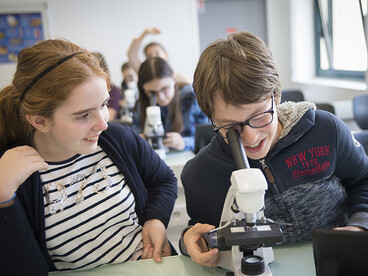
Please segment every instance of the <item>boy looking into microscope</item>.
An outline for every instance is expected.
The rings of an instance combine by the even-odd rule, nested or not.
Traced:
[[[316,110],[314,103],[305,102],[280,104],[281,96],[281,84],[271,52],[260,38],[248,32],[231,33],[226,39],[220,39],[214,42],[205,49],[201,56],[195,72],[193,86],[199,106],[210,120],[216,133],[210,144],[199,152],[184,168],[181,176],[185,192],[188,216],[190,216],[189,227],[183,230],[180,246],[183,254],[190,255],[193,261],[206,266],[215,266],[219,259],[218,249],[209,250],[202,236],[219,225],[223,204],[230,185],[230,178],[235,166],[226,136],[227,131],[234,128],[239,131],[243,146],[251,167],[260,169],[264,174],[269,185],[265,195],[265,216],[281,223],[285,242],[297,242],[311,239],[311,231],[316,228],[358,231],[368,230],[368,158],[361,144],[354,139],[348,126],[335,116],[325,111]]]

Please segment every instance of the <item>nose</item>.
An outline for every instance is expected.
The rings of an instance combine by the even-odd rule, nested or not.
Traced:
[[[96,117],[95,123],[94,124],[93,129],[97,131],[102,131],[106,130],[108,126],[107,122],[109,118],[108,118],[109,116],[107,108],[106,107],[106,111],[105,109],[100,111]]]
[[[259,130],[251,127],[249,125],[245,125],[240,133],[240,136],[242,141],[244,145],[251,145],[257,142],[258,140],[259,134]]]
[[[165,96],[163,92],[161,91],[157,93],[156,96],[156,100],[158,104],[162,103],[162,102],[165,98]]]

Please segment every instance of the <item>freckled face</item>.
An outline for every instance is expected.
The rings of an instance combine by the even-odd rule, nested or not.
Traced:
[[[93,153],[96,149],[99,136],[101,132],[107,129],[108,114],[107,103],[109,99],[109,95],[105,79],[97,76],[94,76],[85,82],[73,89],[70,95],[63,104],[56,108],[52,119],[49,123],[49,129],[46,133],[42,133],[42,143],[38,143],[38,148],[41,147],[40,152],[44,152],[43,158],[49,161],[61,161],[70,158],[76,154],[86,154]]]

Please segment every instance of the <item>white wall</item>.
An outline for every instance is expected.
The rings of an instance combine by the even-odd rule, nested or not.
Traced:
[[[0,12],[5,4],[25,6],[30,3],[46,3],[47,7],[50,38],[63,37],[93,51],[100,51],[105,55],[112,77],[113,82],[119,84],[121,80],[120,68],[122,63],[126,61],[126,53],[132,39],[138,36],[146,27],[153,26],[162,29],[162,35],[147,37],[143,44],[153,41],[161,42],[167,50],[174,70],[192,77],[199,55],[199,32],[196,5],[196,0],[43,0],[0,0]],[[268,44],[272,51],[280,74],[283,88],[298,88],[303,90],[307,100],[318,102],[332,102],[335,106],[337,115],[345,120],[352,120],[352,98],[357,95],[367,93],[367,81],[357,82],[333,81],[313,77],[313,71],[314,65],[312,27],[311,21],[313,0],[266,0]],[[0,64],[0,88],[10,83],[15,69],[15,64],[7,65]]]
[[[146,27],[157,27],[163,32],[159,35],[150,35],[144,40],[143,45],[154,40],[163,44],[168,53],[170,62],[174,70],[192,78],[199,55],[199,46],[198,23],[196,5],[196,0],[73,0],[0,0],[0,11],[9,9],[9,5],[16,5],[19,12],[19,7],[26,7],[30,4],[46,3],[49,29],[49,38],[65,38],[92,51],[99,51],[105,56],[114,83],[120,85],[122,78],[120,69],[123,62],[127,61],[126,53],[133,38],[138,37]],[[0,64],[0,88],[9,84],[15,71],[16,64]]]

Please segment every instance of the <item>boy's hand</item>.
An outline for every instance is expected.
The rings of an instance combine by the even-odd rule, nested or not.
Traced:
[[[219,251],[217,248],[209,250],[203,237],[202,236],[203,233],[207,233],[216,227],[208,224],[203,224],[197,223],[192,227],[184,234],[183,241],[188,253],[191,257],[192,261],[204,266],[211,267],[216,266],[219,261]]]

